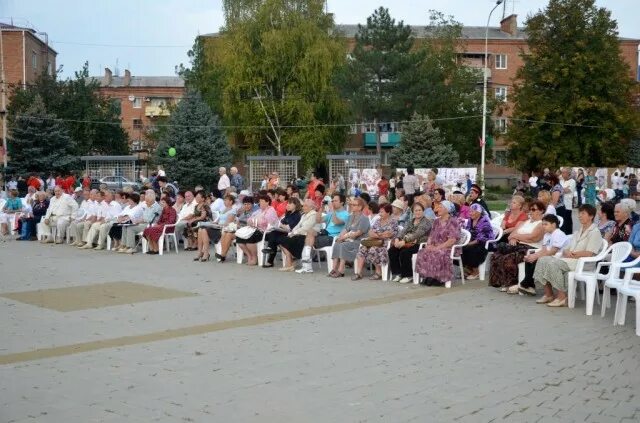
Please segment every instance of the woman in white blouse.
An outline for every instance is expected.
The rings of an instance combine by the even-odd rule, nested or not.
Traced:
[[[280,271],[292,272],[295,268],[293,263],[294,259],[300,259],[302,251],[305,246],[305,239],[308,233],[312,231],[316,223],[316,205],[313,200],[307,199],[302,206],[302,216],[298,224],[292,229],[287,238],[282,241],[280,245],[283,255],[284,266]]]

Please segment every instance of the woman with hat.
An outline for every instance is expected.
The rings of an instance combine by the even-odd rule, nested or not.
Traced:
[[[471,235],[471,239],[469,243],[462,248],[462,261],[466,279],[479,279],[478,268],[485,260],[487,256],[487,251],[485,247],[486,242],[494,239],[494,233],[489,216],[480,204],[472,204],[470,207],[470,216],[465,229],[469,231]]]
[[[159,247],[158,242],[166,225],[174,225],[177,220],[177,215],[176,211],[173,207],[173,201],[170,196],[166,195],[161,199],[160,204],[162,207],[162,211],[160,217],[157,222],[143,230],[143,236],[148,240],[149,246],[147,254],[159,254]],[[171,233],[174,231],[174,227],[166,229],[165,233]]]
[[[450,255],[451,248],[460,237],[460,228],[458,220],[451,215],[455,212],[455,205],[449,201],[445,200],[436,206],[436,213],[438,217],[434,222],[427,242],[427,246],[418,252],[416,262],[416,271],[421,277],[426,279],[426,284],[432,286],[445,286],[449,289],[453,277],[452,266]]]
[[[490,214],[490,211],[486,203],[482,197],[483,193],[482,189],[476,184],[472,184],[471,189],[468,195],[468,201],[469,205],[476,203],[481,205],[485,209],[488,214]]]

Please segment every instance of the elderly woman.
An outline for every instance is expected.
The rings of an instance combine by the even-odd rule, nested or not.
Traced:
[[[31,205],[31,212],[28,216],[21,219],[22,225],[22,230],[21,237],[17,238],[17,240],[30,240],[32,236],[36,233],[36,228],[46,213],[49,203],[46,192],[42,191],[39,191]]]
[[[578,259],[584,257],[591,257],[599,253],[602,243],[602,237],[597,227],[593,222],[596,212],[595,207],[585,204],[579,208],[579,216],[580,228],[578,232],[574,233],[568,246],[563,252],[561,258],[548,256],[538,259],[533,277],[536,286],[544,289],[544,295],[535,302],[539,304],[546,304],[551,307],[567,307],[567,274],[576,268]]]
[[[334,278],[344,277],[344,270],[347,261],[354,262],[358,251],[361,239],[365,237],[370,228],[369,218],[364,215],[363,211],[366,206],[366,202],[361,198],[353,198],[350,202],[350,216],[343,229],[335,240],[332,253],[333,269],[327,276]]]
[[[434,222],[427,242],[427,246],[418,252],[416,262],[416,271],[425,281],[428,286],[444,286],[449,288],[453,277],[452,266],[450,255],[451,248],[460,237],[460,228],[458,220],[450,215],[455,211],[455,206],[450,201],[443,201],[436,206],[436,213],[438,217]]]
[[[523,281],[519,284],[513,285],[507,289],[507,294],[516,294],[520,293],[533,296],[536,295],[535,283],[533,277],[537,260],[542,257],[551,256],[558,256],[568,243],[568,236],[559,229],[559,220],[556,215],[548,214],[543,217],[542,222],[544,233],[541,249],[534,253],[529,254],[524,257],[525,269],[525,275]]]
[[[254,266],[258,264],[257,247],[257,243],[262,241],[265,232],[273,226],[277,225],[279,221],[276,211],[271,205],[271,198],[267,195],[261,195],[258,199],[258,203],[259,207],[247,221],[247,225],[255,229],[252,235],[247,238],[239,238],[236,232],[236,243],[247,257],[247,265]]]
[[[198,250],[198,244],[197,240],[198,232],[198,227],[200,222],[209,222],[212,218],[212,211],[209,204],[207,202],[207,195],[202,189],[196,192],[194,199],[196,204],[194,208],[193,216],[187,220],[186,230],[187,246],[184,251],[194,251]]]
[[[413,216],[405,222],[404,228],[392,242],[392,244],[388,251],[390,269],[394,282],[407,283],[411,282],[412,278],[412,256],[418,251],[420,244],[426,241],[432,226],[432,220],[425,217],[424,212],[424,205],[416,201],[412,208]]]
[[[302,217],[301,211],[302,209],[302,204],[298,198],[289,198],[286,203],[286,210],[280,221],[279,226],[274,230],[268,233],[265,238],[267,246],[262,252],[268,254],[267,262],[263,264],[263,267],[268,268],[273,268],[278,245],[280,245],[282,241],[286,239],[291,230],[298,225]]]
[[[537,200],[542,202],[545,206],[545,215],[547,214],[551,214],[556,215],[556,210],[555,206],[551,203],[552,198],[551,193],[547,190],[542,190],[538,192]]]
[[[216,244],[220,241],[222,235],[220,227],[232,221],[235,217],[236,210],[234,206],[235,199],[233,195],[228,194],[223,197],[223,206],[222,210],[218,211],[214,220],[210,222],[201,222],[198,226],[197,243],[199,255],[192,260],[204,262],[209,260],[210,254],[209,249],[211,243]]]
[[[608,242],[611,245],[618,242],[628,241],[632,230],[633,225],[631,217],[631,210],[625,203],[617,203],[614,208],[614,214],[615,224],[612,231],[611,236]]]
[[[354,266],[355,274],[352,278],[354,281],[362,279],[362,272],[365,262],[375,265],[375,273],[368,279],[373,280],[379,280],[382,278],[381,273],[382,266],[387,264],[389,260],[386,242],[393,239],[397,235],[398,229],[398,221],[391,216],[393,206],[386,204],[379,208],[379,217],[373,223],[369,232],[366,240],[361,243]]]
[[[471,218],[470,211],[470,207],[466,204],[464,194],[460,193],[454,193],[450,195],[450,201],[454,203],[457,207],[458,217],[461,219],[467,220]]]
[[[125,248],[125,245],[122,239],[123,230],[126,226],[131,225],[134,220],[137,221],[142,218],[143,213],[143,209],[140,204],[140,194],[133,192],[135,193],[125,193],[126,205],[116,219],[116,221],[109,230],[108,236],[113,240],[112,251],[118,251]]]
[[[176,194],[175,198],[175,202],[173,205],[173,207],[177,214],[179,214],[186,203],[185,196],[185,191],[181,191]]]
[[[305,246],[305,240],[308,234],[312,232],[316,223],[316,205],[314,201],[310,199],[306,199],[302,205],[302,214],[298,222],[280,242],[280,246],[283,256],[284,267],[279,270],[289,272],[295,270],[294,259],[300,259],[302,256],[302,252]]]
[[[235,218],[233,217],[228,217],[222,229],[220,243],[220,253],[215,253],[216,261],[219,262],[225,262],[229,250],[235,238],[235,233],[236,227],[246,226],[248,221],[255,211],[256,209],[253,202],[253,197],[247,195],[242,199],[240,207],[236,212]]]
[[[160,204],[162,211],[158,220],[143,231],[143,236],[148,240],[149,246],[147,253],[152,255],[159,254],[159,246],[158,242],[162,234],[163,230],[167,233],[173,233],[174,229],[173,227],[165,229],[165,226],[175,224],[177,220],[177,215],[176,211],[173,207],[173,202],[170,196],[166,196],[165,198],[161,199]]]
[[[503,236],[498,242],[508,242],[508,237],[517,227],[520,223],[526,221],[528,218],[527,213],[524,212],[525,200],[522,196],[514,195],[511,200],[510,209],[505,214],[502,221],[501,226],[503,230]]]
[[[508,236],[508,243],[498,243],[497,250],[491,257],[491,270],[490,274],[489,285],[500,289],[501,292],[507,292],[509,287],[517,284],[518,280],[518,264],[522,262],[528,250],[540,248],[544,232],[541,224],[544,213],[545,206],[541,201],[535,201],[530,208],[530,215],[529,219],[519,224],[516,229]]]
[[[0,213],[0,222],[1,232],[3,236],[7,236],[10,232],[9,227],[11,217],[18,214],[22,212],[23,206],[22,200],[18,196],[18,190],[11,190],[10,195],[2,209]]]
[[[616,224],[614,210],[615,205],[610,202],[606,202],[601,205],[600,209],[597,214],[598,218],[597,224],[603,238],[610,242],[613,231]],[[588,205],[590,203],[584,202]]]
[[[486,242],[494,239],[494,233],[489,216],[483,208],[478,204],[473,204],[470,206],[471,214],[471,218],[467,223],[466,229],[470,232],[471,236],[470,242],[462,248],[462,261],[466,278],[470,280],[479,279],[478,267],[485,261],[488,252],[485,246]]]

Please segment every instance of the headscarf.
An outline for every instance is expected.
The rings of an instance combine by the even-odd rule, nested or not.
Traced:
[[[481,212],[481,217],[487,215],[487,213],[485,209],[481,205],[477,203],[474,203],[469,206],[471,211]]]
[[[451,202],[447,200],[445,200],[441,202],[440,205],[446,209],[447,209],[449,214],[452,215],[455,213],[455,205]]]

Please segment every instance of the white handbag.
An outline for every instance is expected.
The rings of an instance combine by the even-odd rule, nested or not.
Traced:
[[[249,226],[245,226],[236,230],[235,234],[236,238],[244,239],[248,239],[255,233],[256,229],[256,228]]]

